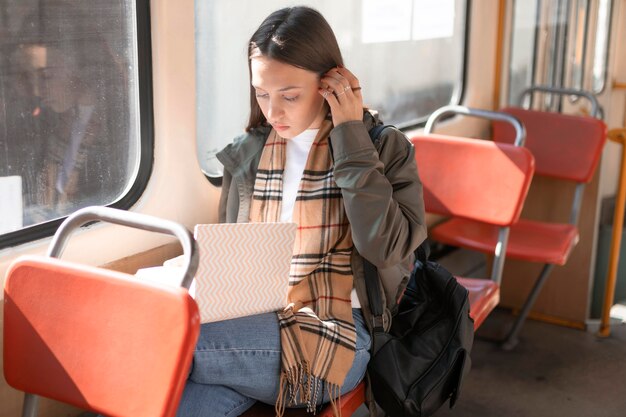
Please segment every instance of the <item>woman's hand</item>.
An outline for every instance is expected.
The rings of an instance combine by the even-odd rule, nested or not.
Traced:
[[[343,67],[338,67],[330,70],[321,78],[321,86],[319,92],[329,104],[332,116],[333,126],[337,126],[342,123],[356,120],[361,121],[363,117],[363,103],[360,84],[358,80],[350,71]]]

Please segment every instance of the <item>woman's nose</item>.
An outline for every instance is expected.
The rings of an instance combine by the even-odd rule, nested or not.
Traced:
[[[42,78],[39,73],[35,73],[30,76],[30,78],[31,88],[33,96],[37,97],[41,97],[43,93],[43,83]]]
[[[274,121],[279,120],[283,113],[283,109],[281,105],[274,100],[273,102],[271,99],[268,108],[268,118],[270,121]]]

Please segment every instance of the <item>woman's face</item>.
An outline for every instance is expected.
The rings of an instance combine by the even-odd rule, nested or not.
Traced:
[[[39,98],[45,106],[57,113],[63,113],[75,105],[78,99],[78,86],[74,80],[77,71],[72,64],[58,48],[41,45],[31,45],[18,50],[18,58],[24,69],[31,87],[30,93]]]
[[[319,128],[325,117],[327,111],[324,105],[324,99],[319,93],[319,78],[317,73],[300,68],[263,56],[251,57],[251,82],[256,91],[256,98],[262,112],[267,120],[279,134],[282,138],[291,139],[307,129]]]

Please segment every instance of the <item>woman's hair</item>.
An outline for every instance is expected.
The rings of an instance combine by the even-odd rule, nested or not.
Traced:
[[[335,36],[330,26],[323,16],[317,11],[308,7],[299,6],[284,8],[274,12],[267,17],[252,36],[248,45],[248,57],[249,73],[251,79],[251,58],[258,56],[263,56],[297,67],[317,73],[320,77],[332,68],[343,64],[341,53]],[[254,87],[250,84],[250,117],[246,131],[265,125],[267,122],[258,104]]]

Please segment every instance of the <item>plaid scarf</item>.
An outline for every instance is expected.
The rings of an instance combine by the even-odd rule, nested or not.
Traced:
[[[353,274],[350,261],[353,247],[350,226],[345,213],[341,191],[334,181],[332,160],[328,142],[328,135],[332,127],[330,121],[325,121],[312,145],[298,190],[292,219],[298,226],[290,271],[288,305],[283,311],[278,312],[281,333],[282,365],[279,396],[276,406],[277,415],[281,417],[287,404],[306,403],[309,412],[313,412],[326,383],[335,415],[339,414],[336,404],[341,387],[353,361],[356,343],[356,333],[353,321],[350,295],[353,285]],[[278,222],[281,213],[283,172],[285,166],[286,140],[272,130],[263,150],[256,176],[250,215],[250,222]]]

